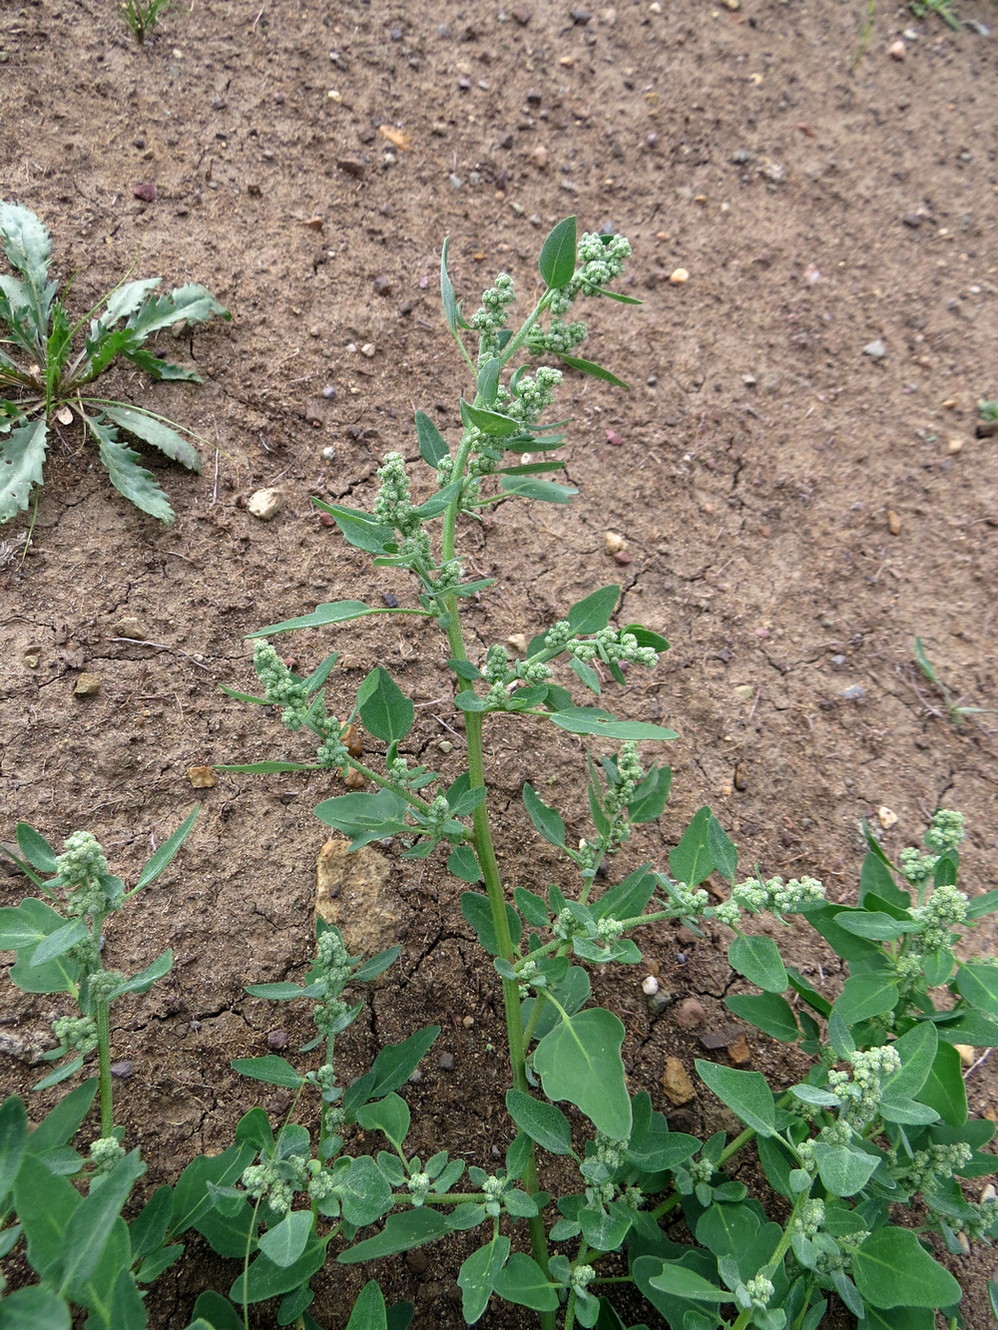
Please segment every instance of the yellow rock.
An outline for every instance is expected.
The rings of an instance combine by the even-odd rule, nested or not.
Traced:
[[[688,1102],[696,1097],[696,1090],[681,1060],[674,1057],[667,1057],[665,1064],[665,1069],[661,1078],[661,1084],[666,1096],[673,1105],[678,1107]]]

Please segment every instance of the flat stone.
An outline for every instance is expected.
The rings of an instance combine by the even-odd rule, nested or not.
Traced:
[[[99,677],[91,673],[81,673],[78,677],[74,691],[75,695],[81,697],[95,696],[100,692],[101,686],[101,681]]]
[[[696,1097],[696,1090],[683,1064],[677,1057],[667,1057],[665,1063],[665,1068],[660,1082],[665,1093],[671,1104],[677,1107],[689,1102]]]
[[[284,504],[284,494],[276,488],[265,488],[254,493],[247,502],[247,507],[250,513],[262,521],[269,521],[274,517]]]

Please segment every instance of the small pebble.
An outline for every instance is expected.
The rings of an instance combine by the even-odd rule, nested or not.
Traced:
[[[145,627],[140,620],[132,616],[128,616],[116,622],[113,626],[113,636],[138,641],[145,641],[147,636]]]
[[[905,60],[906,56],[906,46],[904,40],[898,39],[891,44],[888,48],[888,53],[891,59],[900,62]]]
[[[865,691],[861,685],[856,684],[847,687],[841,692],[840,696],[845,700],[856,701],[862,700],[865,695]]]
[[[101,682],[99,677],[91,673],[81,673],[78,677],[74,690],[74,694],[81,697],[94,696],[100,692]]]
[[[445,1052],[440,1055],[439,1061],[439,1065],[442,1070],[449,1071],[453,1070],[455,1063],[454,1055],[449,1052]]]
[[[706,1019],[706,1012],[702,1004],[695,998],[690,997],[684,1000],[680,1005],[676,1013],[675,1022],[682,1029],[689,1030],[697,1028],[703,1024]]]
[[[606,554],[613,555],[623,550],[626,543],[624,538],[621,534],[611,531],[606,531],[604,537],[604,549]]]
[[[888,509],[886,516],[888,530],[892,536],[898,536],[901,531],[901,519],[898,513],[892,509]]]
[[[525,634],[519,633],[511,635],[507,638],[507,642],[514,650],[518,655],[525,656],[527,652],[528,642]]]
[[[696,1090],[685,1068],[680,1060],[674,1057],[667,1057],[665,1063],[665,1069],[660,1080],[663,1089],[671,1104],[677,1107],[689,1102],[696,1097]]]
[[[668,280],[671,284],[678,285],[685,284],[689,279],[690,275],[688,270],[682,267],[678,267],[670,275]]]
[[[898,820],[898,815],[886,805],[881,805],[878,809],[878,819],[881,825],[885,830],[895,825]]]
[[[608,429],[605,435],[607,444],[611,446],[618,447],[622,446],[624,442],[623,437],[614,430]]]
[[[111,1063],[110,1068],[111,1075],[117,1079],[127,1079],[133,1074],[133,1064],[131,1060],[122,1060]]]
[[[740,1035],[727,1046],[728,1057],[735,1066],[744,1066],[751,1062],[751,1052],[745,1035]]]
[[[141,182],[133,186],[132,192],[135,197],[145,202],[154,202],[157,196],[157,192],[156,185],[151,182]]]
[[[283,493],[275,488],[266,488],[255,492],[247,502],[247,507],[250,513],[262,521],[269,521],[279,512],[285,501]]]
[[[865,345],[862,349],[863,354],[875,359],[881,359],[885,357],[887,353],[885,343],[880,339],[877,339]]]
[[[205,765],[195,765],[188,768],[187,775],[192,787],[196,789],[207,789],[214,788],[217,784],[217,778],[211,766]]]
[[[659,980],[653,975],[647,975],[643,980],[641,985],[643,993],[647,996],[651,997],[658,993],[659,989]]]

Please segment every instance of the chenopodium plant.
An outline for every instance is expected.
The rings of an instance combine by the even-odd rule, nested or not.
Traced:
[[[579,296],[622,298],[606,288],[620,273],[630,248],[621,236],[577,235],[572,217],[555,226],[540,252],[543,293],[517,332],[506,328],[514,284],[502,273],[466,321],[442,259],[441,286],[447,323],[474,378],[474,399],[460,401],[461,435],[453,448],[424,412],[414,417],[420,458],[431,470],[436,489],[417,505],[402,455],[385,458],[372,511],[322,503],[349,543],[415,576],[416,604],[382,609],[354,599],[329,603],[255,633],[254,661],[263,696],[228,691],[242,700],[278,708],[288,729],[313,737],[315,760],[242,763],[228,770],[264,772],[342,770],[376,787],[327,799],[315,810],[321,821],[348,836],[353,849],[392,837],[410,860],[442,853],[449,871],[468,886],[460,905],[502,984],[511,1082],[505,1097],[513,1137],[500,1170],[465,1168],[443,1151],[426,1164],[406,1156],[409,1111],[395,1090],[371,1107],[327,1073],[337,1156],[331,1163],[293,1131],[294,1149],[268,1137],[240,1189],[268,1202],[253,1222],[276,1223],[279,1240],[254,1237],[269,1265],[258,1288],[278,1292],[272,1266],[319,1263],[327,1236],[318,1195],[335,1180],[364,1169],[364,1215],[347,1215],[342,1184],[332,1203],[336,1234],[351,1241],[352,1227],[385,1217],[381,1231],[338,1253],[341,1264],[384,1258],[461,1229],[482,1227],[483,1240],[457,1274],[465,1321],[478,1322],[494,1295],[538,1312],[543,1327],[622,1326],[610,1298],[623,1277],[615,1253],[627,1248],[633,1280],[674,1330],[816,1330],[835,1292],[875,1330],[921,1328],[927,1307],[956,1304],[959,1286],[910,1231],[890,1223],[890,1200],[911,1197],[887,1182],[889,1150],[875,1143],[882,1120],[849,1118],[835,1141],[818,1138],[814,1115],[848,1100],[845,1084],[889,1081],[883,1101],[904,1100],[884,1132],[917,1156],[925,1130],[932,1144],[951,1145],[933,1107],[917,1107],[931,1067],[918,1040],[945,1039],[925,1012],[869,1027],[866,1009],[830,1022],[829,1043],[809,1013],[796,1014],[782,993],[791,985],[825,1016],[832,1006],[784,965],[775,942],[742,929],[745,915],[802,913],[823,922],[824,891],[814,878],[737,881],[737,851],[708,807],[699,811],[660,871],[647,864],[615,881],[611,863],[636,824],[659,818],[669,795],[670,770],[641,760],[638,742],[675,738],[674,731],[578,704],[553,673],[559,661],[594,695],[655,663],[669,643],[646,627],[615,620],[621,588],[605,586],[576,603],[514,658],[502,643],[470,653],[461,621],[466,597],[488,589],[490,579],[466,579],[457,541],[461,521],[512,498],[565,503],[574,491],[540,476],[560,469],[558,428],[541,423],[561,378],[561,367],[521,365],[527,353],[618,383],[607,371],[574,355],[586,326],[567,317]],[[588,967],[641,960],[632,932],[656,920],[713,921],[736,929],[728,954],[733,969],[764,992],[730,998],[732,1010],[818,1058],[813,1087],[777,1096],[761,1074],[700,1061],[700,1076],[746,1124],[733,1141],[672,1131],[646,1091],[630,1094],[622,1056],[625,1027],[614,1012],[591,1005]],[[444,635],[457,710],[467,741],[466,769],[448,777],[412,761],[406,747],[416,708],[384,667],[373,668],[346,707],[331,704],[335,653],[304,678],[290,670],[268,639],[277,634],[386,614],[432,619]],[[496,857],[482,735],[499,717],[614,742],[618,751],[587,759],[591,834],[578,841],[529,781],[521,792],[528,820],[574,869],[574,890],[553,882],[544,894],[502,880]],[[752,1142],[792,1210],[786,1225],[773,1222],[724,1165]],[[392,1146],[367,1165],[349,1155],[354,1124],[380,1131]],[[553,1200],[542,1173],[551,1154],[578,1172],[576,1188]],[[826,1148],[873,1161],[859,1181],[826,1165]],[[297,1089],[309,1075],[257,1061],[248,1074]],[[368,764],[355,740],[358,724],[385,749],[382,763]],[[731,882],[730,900],[713,906],[703,885],[716,872]],[[663,1227],[681,1215],[697,1243],[674,1244]],[[877,1290],[885,1250],[906,1272]],[[288,1316],[311,1295],[285,1281]],[[974,1153],[986,1130],[961,1127]],[[860,1059],[839,1083],[831,1073],[854,1055]],[[477,359],[464,344],[467,330],[478,332]],[[526,1228],[522,1242],[509,1235],[514,1220]],[[252,1267],[234,1293],[246,1299]],[[868,1057],[876,1030],[885,1049]]]
[[[136,975],[128,976],[104,966],[102,931],[108,919],[159,876],[175,856],[195,821],[195,809],[176,832],[150,857],[131,891],[110,871],[101,846],[90,832],[73,832],[59,854],[38,831],[24,823],[17,825],[18,853],[3,850],[43,894],[0,909],[0,950],[16,953],[7,977],[29,994],[65,994],[75,1002],[76,1014],[56,1016],[51,1025],[57,1044],[43,1059],[60,1064],[32,1088],[42,1091],[81,1072],[88,1057],[96,1053],[98,1074],[67,1093],[32,1130],[24,1100],[13,1094],[0,1105],[0,1260],[16,1259],[19,1287],[11,1291],[0,1265],[0,1324],[35,1330],[69,1330],[74,1310],[85,1309],[90,1330],[140,1330],[148,1324],[140,1286],[151,1282],[184,1252],[176,1240],[211,1204],[206,1184],[223,1185],[237,1178],[253,1151],[238,1145],[214,1159],[195,1160],[174,1188],[161,1187],[128,1225],[121,1214],[146,1168],[138,1148],[125,1152],[123,1127],[115,1125],[110,1042],[110,1007],[124,995],[144,993],[172,968],[169,950]],[[96,1138],[85,1124],[96,1099],[100,1126]],[[23,1282],[24,1262],[37,1280]]]
[[[0,241],[15,275],[0,275],[0,317],[8,335],[0,339],[0,391],[14,394],[0,397],[0,524],[27,508],[33,487],[41,486],[50,433],[56,423],[70,424],[76,412],[94,441],[114,487],[141,510],[167,523],[174,514],[156,478],[139,464],[138,454],[119,439],[119,430],[150,445],[191,470],[200,470],[198,451],[184,434],[193,434],[145,408],[95,396],[90,386],[121,356],[157,380],[201,382],[194,370],[165,361],[146,347],[152,334],[185,321],[192,324],[230,315],[203,286],[189,284],[162,295],[153,294],[162,279],[149,278],[121,283],[78,321],[72,324],[55,281],[50,280],[51,237],[39,218],[24,206],[0,201]]]

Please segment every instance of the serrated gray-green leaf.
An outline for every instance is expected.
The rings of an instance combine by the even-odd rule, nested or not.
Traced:
[[[32,311],[36,332],[42,339],[48,322],[48,309],[56,290],[55,283],[47,283],[49,262],[51,254],[51,239],[47,230],[35,214],[21,205],[0,203],[0,234],[3,238],[4,250],[11,264],[24,278],[28,296],[27,307]]]
[[[101,321],[108,329],[121,319],[130,316],[141,304],[143,299],[162,282],[162,278],[155,277],[126,283],[110,293],[106,301],[104,313]]]
[[[152,475],[139,465],[138,454],[116,440],[116,431],[91,416],[84,416],[86,424],[97,441],[100,456],[114,487],[139,509],[166,523],[172,523],[174,515],[166,496]]]
[[[155,331],[182,321],[193,322],[204,322],[215,314],[227,320],[232,316],[202,285],[188,284],[165,295],[148,297],[129,317],[127,326],[144,337]]]
[[[13,429],[7,435],[0,435],[0,523],[11,520],[18,511],[26,509],[33,486],[41,484],[47,445],[47,428],[44,419],[40,419]]]
[[[140,409],[116,403],[102,406],[102,412],[122,429],[146,442],[189,469],[200,472],[200,458],[195,448],[179,434],[177,430]]]

